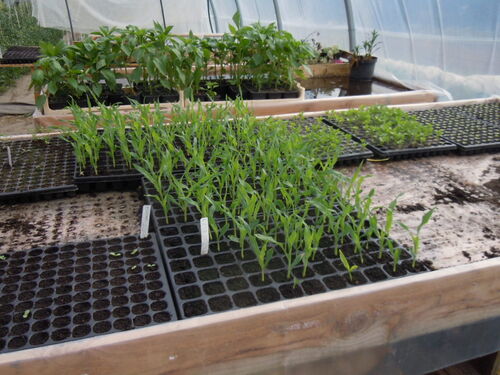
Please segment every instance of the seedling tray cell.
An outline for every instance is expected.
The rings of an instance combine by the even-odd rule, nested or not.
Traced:
[[[352,136],[352,139],[361,143],[365,143],[367,147],[375,153],[377,157],[383,158],[400,159],[415,157],[421,157],[445,154],[457,149],[457,146],[448,140],[442,138],[434,137],[428,141],[426,146],[413,147],[409,148],[393,149],[378,145],[377,145],[362,132],[354,132],[331,119],[325,119],[324,121],[328,124]]]
[[[153,235],[142,240],[135,236],[62,245],[14,252],[4,255],[0,263],[0,352],[7,352],[63,342],[142,327],[175,320],[177,317],[159,251]]]
[[[25,140],[4,142],[0,144],[1,161],[0,170],[0,200],[29,196],[33,199],[45,195],[67,192],[72,192],[77,190],[74,180],[75,159],[71,145],[60,139],[55,138],[48,140]],[[12,169],[9,165],[7,147],[11,149]]]
[[[39,47],[24,46],[12,46],[7,49],[3,55],[3,57],[0,61],[3,64],[22,64],[33,63],[37,61],[40,57],[41,53]]]
[[[486,151],[494,151],[500,149],[500,128],[485,121],[479,119],[473,118],[469,115],[464,114],[459,110],[453,107],[434,110],[418,111],[411,113],[416,116],[418,120],[424,123],[433,123],[435,127],[443,132],[443,138],[456,144],[461,153],[474,153]]]
[[[170,225],[160,228],[158,232],[170,280],[178,305],[178,313],[181,318],[187,318],[306,296],[368,283],[386,280],[429,270],[426,265],[419,263],[415,268],[411,267],[410,255],[403,248],[401,256],[402,261],[396,272],[392,272],[391,258],[386,251],[379,261],[377,243],[372,241],[365,242],[364,247],[372,250],[364,254],[362,263],[359,257],[353,253],[351,245],[344,245],[343,250],[351,264],[357,264],[360,268],[354,272],[351,280],[334,250],[332,236],[324,236],[314,260],[310,261],[305,278],[303,278],[301,265],[294,269],[292,278],[287,278],[287,260],[279,251],[275,252],[262,281],[260,268],[252,251],[246,247],[243,252],[243,257],[237,244],[228,240],[221,241],[219,251],[216,243],[211,243],[208,255],[200,255],[200,238],[199,227],[197,223],[182,225]],[[293,277],[301,281],[295,284]]]
[[[361,143],[354,140],[350,137],[345,136],[341,133],[341,142],[340,146],[342,151],[337,160],[337,164],[343,165],[362,161],[363,160],[374,156],[373,152],[364,147]],[[313,117],[307,117],[309,118],[294,119],[289,121],[303,125],[306,130],[309,127],[317,121],[317,119]],[[328,123],[323,120],[326,126]]]

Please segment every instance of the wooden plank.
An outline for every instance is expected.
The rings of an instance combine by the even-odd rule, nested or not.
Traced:
[[[22,64],[0,64],[0,68],[16,68],[29,67],[33,68],[34,67],[34,63],[26,63]]]
[[[399,93],[336,98],[314,99],[307,100],[289,99],[262,101],[254,101],[249,104],[251,112],[256,116],[296,115],[300,113],[306,113],[309,115],[312,113],[323,114],[325,111],[346,108],[355,108],[361,105],[394,105],[408,103],[414,103],[431,102],[435,101],[437,97],[434,91],[427,90]],[[72,117],[67,110],[59,110],[55,111],[49,110],[50,113],[35,117],[35,124],[41,128],[47,128],[64,125],[64,121],[72,120]],[[123,111],[129,111],[132,106],[122,106]],[[224,101],[220,105],[227,105]],[[168,107],[163,109],[168,112]]]
[[[500,97],[496,96],[493,96],[488,98],[472,99],[452,101],[442,102],[429,102],[406,104],[398,104],[388,105],[388,107],[401,109],[405,111],[424,110],[431,109],[435,109],[458,106],[465,105],[488,103],[496,102],[500,102]],[[289,113],[274,115],[275,118],[288,119],[295,117],[299,115],[303,115],[307,117],[316,117],[323,116],[327,113],[326,109],[321,111],[307,112],[301,112]],[[341,112],[349,109],[340,108],[342,109],[335,109],[336,112]],[[266,118],[269,116],[257,116],[260,118]]]
[[[348,358],[350,354],[364,349],[369,360],[351,360],[347,367],[336,367],[336,375],[350,374],[367,375],[389,354],[387,350],[377,350],[379,346],[500,316],[500,258],[484,261],[394,280],[287,301],[176,322],[63,344],[0,355],[0,371],[2,375],[23,374],[51,375],[55,373],[80,374],[140,374],[144,375],[163,374],[295,374],[315,372],[293,372],[297,369],[307,369],[308,363],[333,357]]]
[[[365,95],[345,97],[314,99],[306,100],[298,102],[280,103],[274,104],[263,103],[256,107],[251,109],[256,116],[262,116],[286,114],[305,113],[343,109],[357,108],[362,105],[391,105],[428,102],[434,102],[438,99],[435,92],[431,90],[420,90],[398,93],[371,95]]]

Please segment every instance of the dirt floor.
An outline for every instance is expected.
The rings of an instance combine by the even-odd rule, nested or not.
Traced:
[[[6,204],[0,205],[0,253],[12,250],[27,249],[39,246],[81,241],[100,238],[110,238],[140,233],[140,213],[143,203],[135,192],[106,192],[97,194],[79,194],[74,197],[58,199],[33,203]]]
[[[424,213],[431,208],[437,207],[433,217],[421,232],[422,246],[419,258],[431,260],[436,268],[452,266],[476,261],[500,255],[500,155],[483,154],[471,156],[447,156],[383,163],[367,163],[363,168],[363,173],[369,175],[364,184],[366,191],[376,188],[375,205],[387,205],[399,194],[403,194],[398,200],[395,222],[400,221],[413,228],[417,227]],[[397,224],[391,236],[404,244],[409,245],[411,240]],[[380,209],[380,218],[385,218],[385,212]],[[352,167],[344,171],[350,173]]]
[[[0,115],[0,136],[5,135],[27,134],[31,134],[36,130],[33,122],[33,117],[30,115]],[[0,95],[0,103],[22,103],[35,104],[33,90],[29,88],[31,79],[29,74],[18,80],[15,86]]]

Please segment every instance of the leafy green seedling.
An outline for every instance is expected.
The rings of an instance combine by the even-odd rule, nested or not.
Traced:
[[[412,267],[415,267],[418,252],[420,248],[421,239],[420,238],[420,233],[422,229],[430,220],[435,210],[435,207],[425,213],[422,218],[420,223],[415,230],[410,229],[406,224],[399,222],[399,224],[404,230],[408,232],[412,240],[413,245],[410,251],[412,255]]]
[[[137,267],[137,265],[135,265],[131,267],[131,270],[135,270]]]
[[[155,268],[157,265],[153,263],[154,264],[147,264],[147,267],[151,269]]]
[[[343,265],[346,269],[348,272],[350,281],[352,282],[353,281],[352,276],[352,272],[353,272],[359,267],[356,265],[351,265],[343,253],[342,250],[339,250],[339,253],[341,261]]]
[[[0,255],[0,260],[5,260],[6,258],[6,256],[4,255]]]
[[[114,257],[120,257],[123,255],[119,252],[111,252],[110,255]]]
[[[31,310],[27,309],[29,310],[26,310],[24,311],[22,317],[24,318],[22,319],[27,319],[29,317]]]
[[[398,265],[401,253],[401,249],[402,248],[398,247],[395,248],[393,243],[390,239],[387,241],[387,245],[388,247],[392,257],[393,257],[393,272],[396,272],[397,266]]]
[[[139,249],[134,249],[131,253],[131,255],[134,255],[138,253],[139,251]]]

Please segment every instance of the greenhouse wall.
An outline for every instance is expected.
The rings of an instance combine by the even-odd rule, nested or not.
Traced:
[[[376,73],[382,75],[412,83],[424,88],[442,88],[445,95],[456,99],[488,96],[498,94],[500,85],[500,2],[488,0],[354,0],[188,0],[181,1],[167,0],[143,0],[139,2],[131,0],[32,0],[34,4],[34,13],[41,25],[69,30],[67,2],[74,32],[88,33],[103,25],[123,27],[129,23],[148,28],[156,22],[174,25],[174,32],[185,33],[190,30],[202,34],[227,31],[235,11],[240,11],[243,24],[276,22],[300,39],[315,40],[325,45],[335,44],[344,49],[349,49],[349,38],[346,3],[352,4],[355,40],[359,45],[374,28],[381,33],[381,44],[376,53],[380,58]]]

